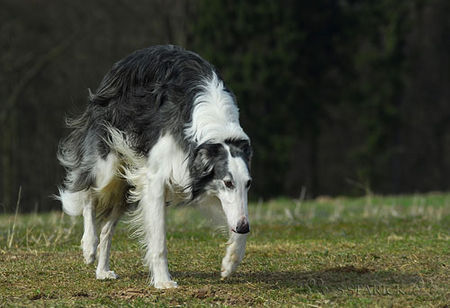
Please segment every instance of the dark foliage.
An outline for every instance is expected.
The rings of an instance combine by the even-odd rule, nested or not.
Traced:
[[[26,210],[58,208],[59,204],[49,199],[64,175],[55,157],[59,138],[68,134],[64,129],[63,116],[77,114],[85,109],[89,88],[95,88],[113,63],[135,50],[157,44],[173,43],[193,50],[212,63],[236,95],[241,111],[241,124],[252,139],[253,155],[253,198],[283,195],[298,196],[303,186],[310,197],[320,194],[360,194],[369,189],[382,194],[450,189],[450,79],[449,2],[445,0],[381,1],[286,0],[274,1],[195,1],[157,0],[76,2],[64,0],[37,1],[5,0],[0,3],[0,125],[0,156],[1,160],[0,201],[7,212],[14,208],[18,190],[22,185],[22,208]]]

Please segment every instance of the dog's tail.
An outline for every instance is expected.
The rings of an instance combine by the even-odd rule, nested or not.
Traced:
[[[84,206],[89,200],[90,194],[88,190],[79,191],[73,192],[59,188],[59,196],[54,196],[57,200],[61,201],[63,207],[63,211],[67,214],[71,216],[77,216],[82,214]]]
[[[71,119],[66,119],[67,126],[72,129],[71,133],[64,139],[60,143],[58,148],[57,157],[61,164],[66,170],[67,173],[65,178],[63,187],[59,187],[59,195],[54,197],[62,203],[64,212],[72,216],[76,216],[81,214],[85,205],[89,200],[91,194],[90,190],[95,178],[93,172],[98,156],[98,150],[100,139],[96,136],[99,134],[92,125],[93,121],[91,116],[92,112],[88,108],[81,116]]]

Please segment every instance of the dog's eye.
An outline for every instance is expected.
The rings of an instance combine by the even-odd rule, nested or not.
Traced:
[[[232,189],[234,188],[234,185],[232,181],[230,180],[224,180],[224,183],[227,188]]]
[[[248,180],[246,184],[246,187],[247,189],[250,188],[252,181],[253,180]]]

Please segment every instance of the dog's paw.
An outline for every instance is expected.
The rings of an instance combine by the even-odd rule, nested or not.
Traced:
[[[165,289],[176,288],[178,287],[177,282],[173,281],[162,281],[160,282],[155,282],[154,287],[158,289]]]
[[[224,268],[222,265],[221,272],[221,279],[223,280],[229,277],[233,272],[232,268]]]
[[[93,264],[95,260],[95,253],[83,253],[84,259],[84,263],[87,264]]]
[[[100,280],[113,279],[117,279],[119,276],[113,271],[97,271],[96,274],[96,279]]]
[[[222,279],[224,279],[230,276],[236,269],[239,264],[239,261],[236,255],[234,254],[230,255],[232,256],[225,256],[222,261],[221,271],[221,275]]]
[[[96,253],[97,241],[95,240],[85,240],[84,237],[81,241],[81,246],[83,251],[83,255],[85,264],[90,264],[94,263],[96,257]]]

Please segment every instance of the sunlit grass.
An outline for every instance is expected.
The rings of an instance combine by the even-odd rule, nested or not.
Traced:
[[[220,281],[220,261],[225,249],[226,233],[219,227],[221,219],[220,209],[205,207],[168,208],[168,238],[170,270],[180,286],[177,290],[159,291],[148,286],[148,274],[141,262],[141,252],[136,240],[130,239],[126,224],[121,222],[113,240],[112,267],[121,277],[116,281],[95,281],[94,267],[83,264],[79,243],[82,232],[82,219],[69,217],[62,212],[0,215],[0,305],[43,305],[114,306],[121,305],[146,306],[150,304],[171,305],[218,305],[241,306],[278,305],[319,306],[336,304],[350,306],[372,305],[384,306],[390,304],[398,306],[438,306],[447,304],[449,279],[450,194],[430,194],[391,197],[371,196],[360,198],[335,198],[321,197],[312,201],[284,199],[250,204],[251,229],[246,256],[235,278]]]

